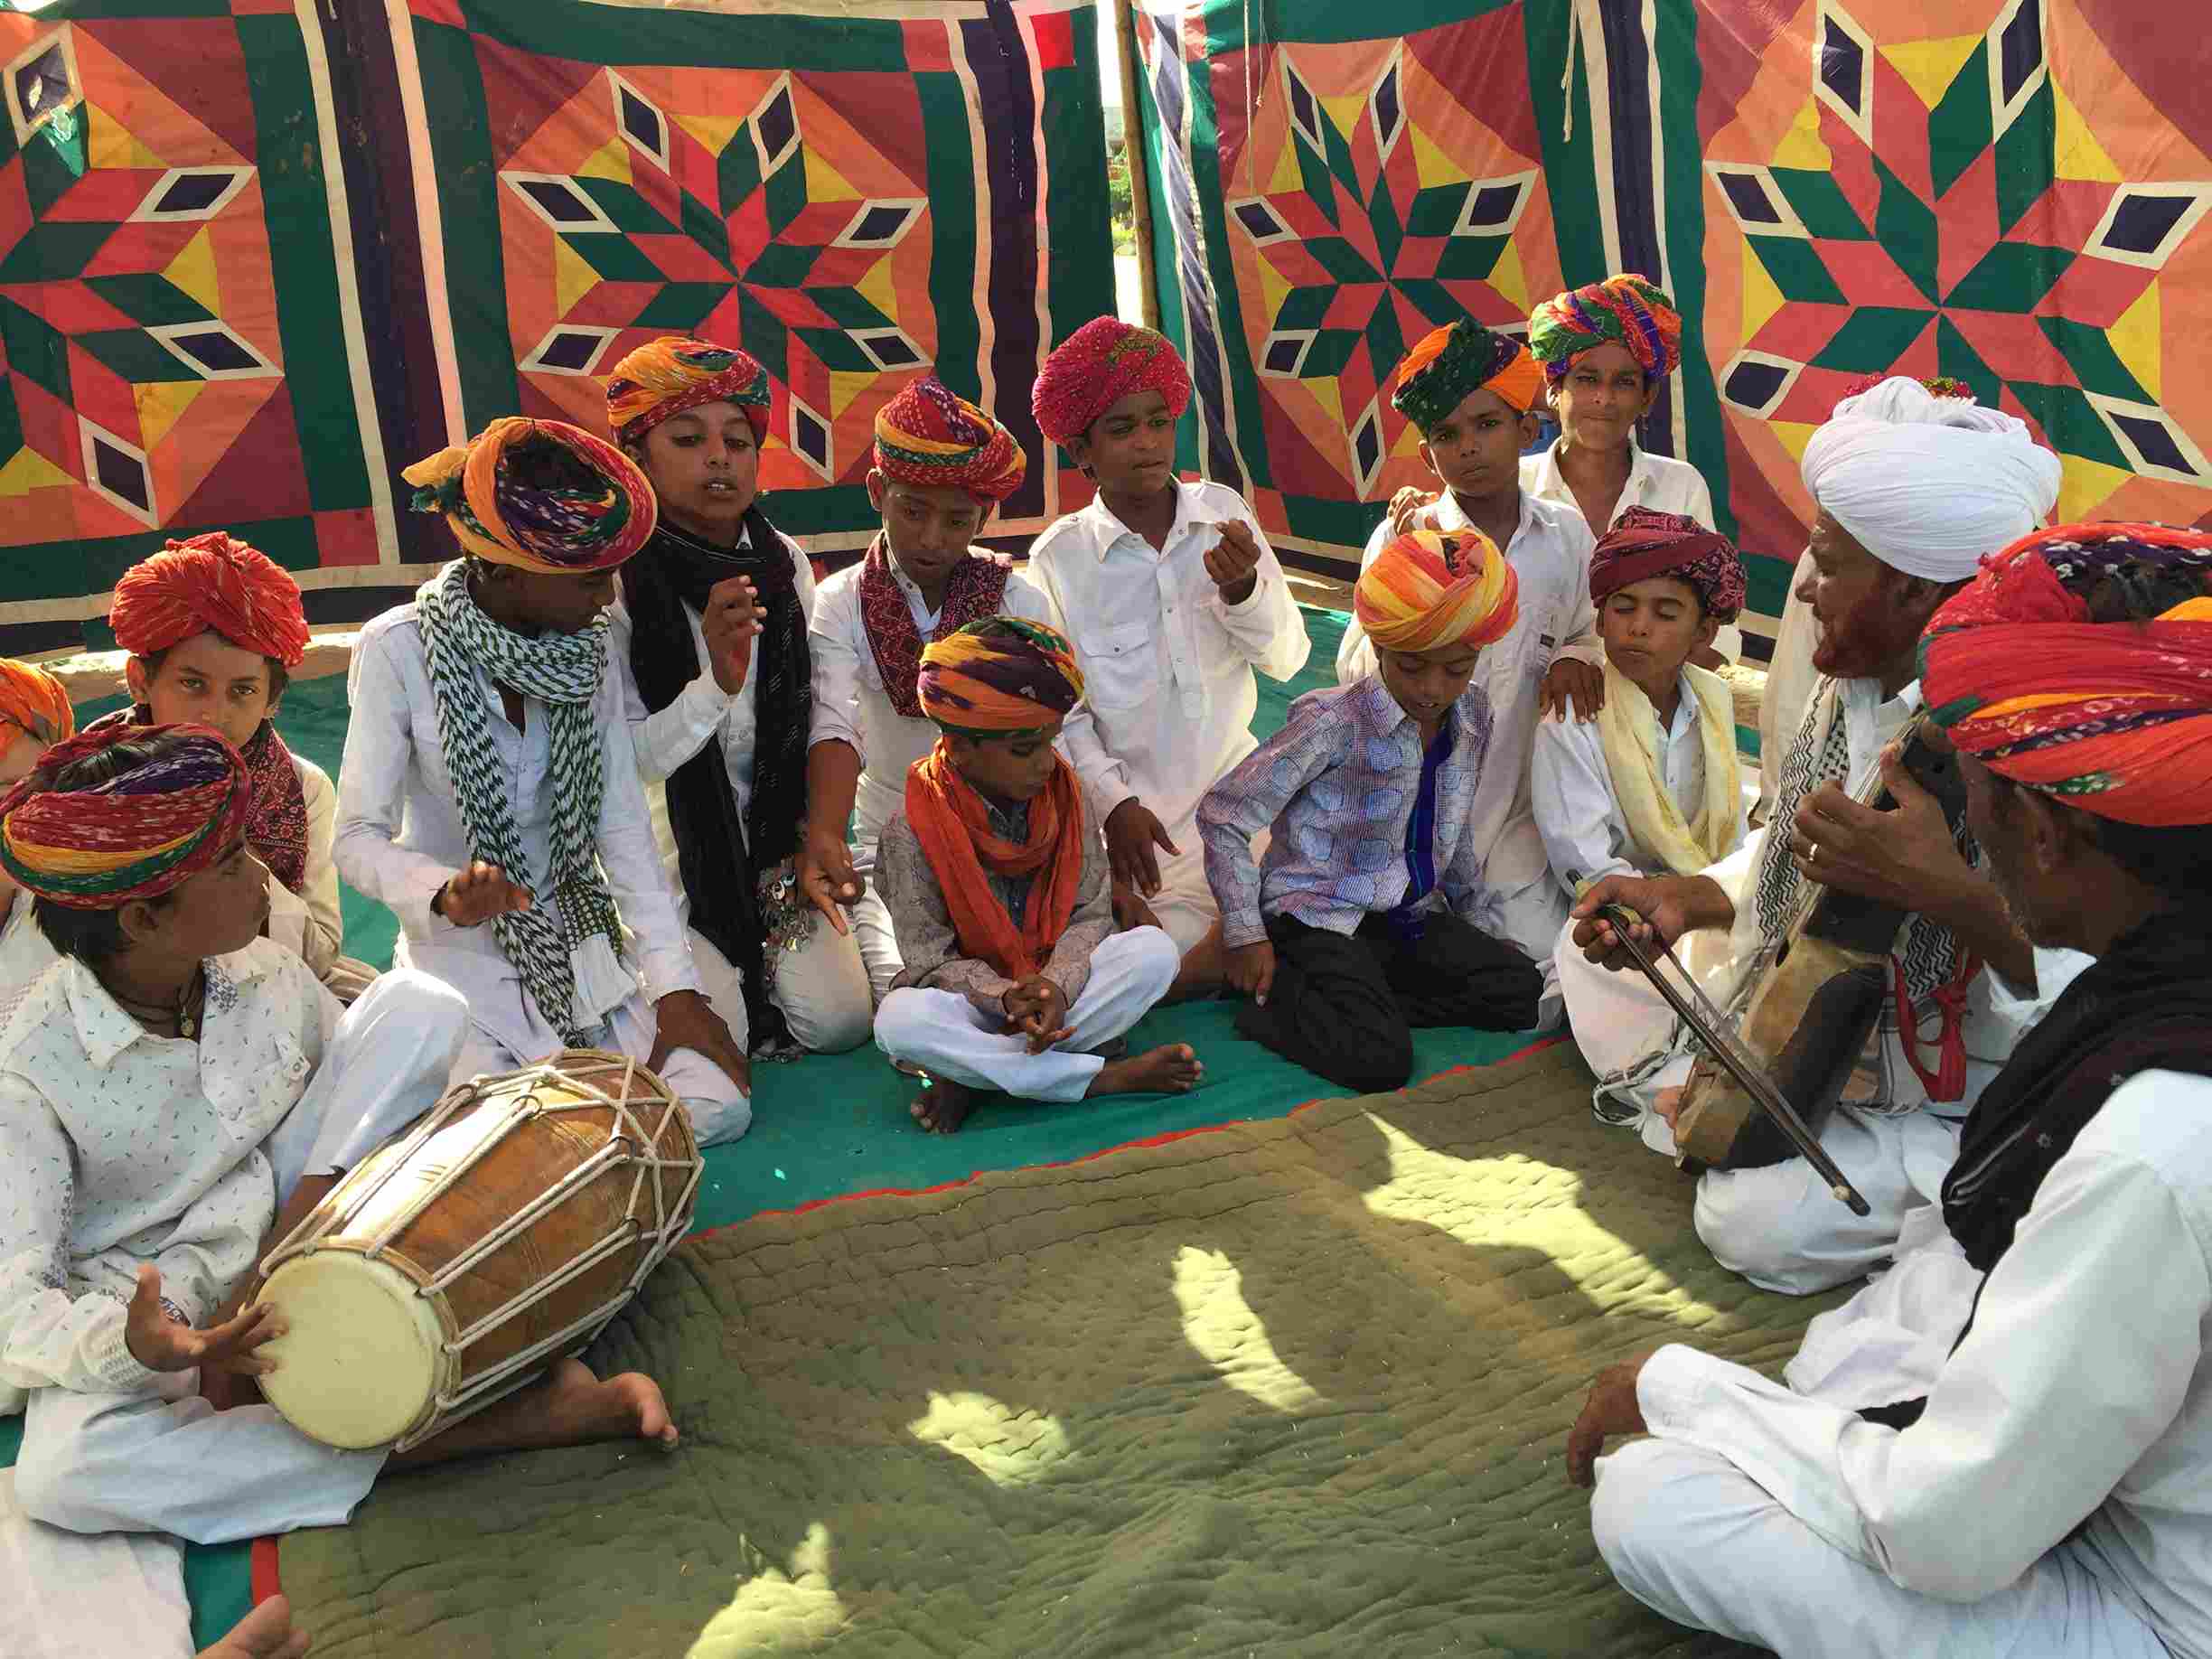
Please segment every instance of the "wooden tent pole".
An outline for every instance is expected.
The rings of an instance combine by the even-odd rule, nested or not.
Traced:
[[[1100,0],[1112,8],[1124,113],[1124,152],[1130,180],[1133,223],[1139,275],[1140,317],[1145,325],[1157,330],[1160,323],[1148,178],[1139,101],[1138,55],[1131,0]]]

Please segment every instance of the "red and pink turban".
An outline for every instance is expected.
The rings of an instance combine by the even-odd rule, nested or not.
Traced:
[[[139,657],[164,651],[197,633],[212,631],[237,645],[294,669],[303,661],[310,634],[298,586],[292,576],[258,550],[219,530],[176,541],[129,569],[116,585],[108,621],[119,646]]]
[[[1083,325],[1050,354],[1036,379],[1032,394],[1032,412],[1045,437],[1064,448],[1086,434],[1114,404],[1139,391],[1156,390],[1163,396],[1170,419],[1178,419],[1188,406],[1192,387],[1188,368],[1166,337],[1155,331],[1102,315]]]
[[[1989,558],[1973,581],[1936,613],[1920,642],[1921,688],[1927,708],[1959,751],[1973,755],[2000,775],[2087,811],[2126,823],[2164,827],[2212,824],[2212,534],[2146,523],[2079,523],[2030,534]],[[2204,591],[2148,621],[2093,622],[2085,595],[2107,571],[2137,563],[2189,571]]]
[[[1739,553],[1730,541],[1689,517],[1634,506],[1622,512],[1612,529],[1598,541],[1591,558],[1589,583],[1591,597],[1600,606],[1613,592],[1653,577],[1665,576],[1687,583],[1696,590],[1706,614],[1721,623],[1730,622],[1742,611],[1747,591],[1746,575]]]

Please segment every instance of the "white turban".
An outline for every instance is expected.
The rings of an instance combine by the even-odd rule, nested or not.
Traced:
[[[1803,457],[1802,476],[1817,504],[1879,560],[1907,574],[1946,584],[1972,578],[1982,560],[2045,522],[2055,507],[2062,478],[2058,456],[2036,443],[2023,421],[1962,398],[1936,397],[1917,381],[1899,376],[1839,403],[1832,418],[1812,436]]]

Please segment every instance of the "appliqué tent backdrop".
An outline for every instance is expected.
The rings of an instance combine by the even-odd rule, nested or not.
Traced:
[[[1139,0],[1139,125],[1147,150],[1163,325],[1193,356],[1201,416],[1185,436],[1189,466],[1249,491],[1289,558],[1342,570],[1400,484],[1428,482],[1411,431],[1388,407],[1387,374],[1408,342],[1457,314],[1513,326],[1557,287],[1636,269],[1673,289],[1693,349],[1646,423],[1645,444],[1702,469],[1728,529],[1754,557],[1753,608],[1775,615],[1813,511],[1796,473],[1804,439],[1851,384],[1873,373],[1950,374],[2032,425],[2066,463],[2062,515],[2212,522],[2212,385],[2179,321],[2212,305],[2212,43],[2174,32],[2159,0],[1659,0],[1650,7],[1581,0],[1440,5],[1432,0]]]
[[[505,413],[604,424],[599,379],[627,349],[662,332],[697,332],[743,344],[770,368],[776,400],[763,467],[778,521],[824,550],[860,546],[871,523],[864,484],[875,411],[926,366],[998,414],[1028,448],[1031,475],[1006,509],[1005,529],[1036,530],[1084,496],[1028,416],[1030,381],[1056,337],[1113,305],[1094,11],[1090,0],[787,0],[683,11],[584,0],[397,0],[323,9],[309,0],[70,0],[32,14],[0,14],[11,146],[0,169],[0,621],[14,650],[108,640],[99,619],[116,575],[169,536],[220,526],[245,536],[297,572],[317,618],[365,614],[447,553],[430,523],[410,517],[398,467]]]

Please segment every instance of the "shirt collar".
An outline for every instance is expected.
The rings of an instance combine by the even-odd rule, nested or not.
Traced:
[[[1105,502],[1102,493],[1097,493],[1084,511],[1096,511],[1102,534],[1093,550],[1101,563],[1123,537],[1133,538],[1149,548],[1149,540],[1130,528]],[[1166,540],[1171,547],[1191,522],[1193,507],[1191,488],[1177,477],[1169,482],[1176,494],[1175,513]]]
[[[1521,490],[1519,517],[1514,534],[1501,551],[1510,555],[1513,547],[1532,530],[1539,517],[1537,506],[1538,492],[1524,487]],[[1448,532],[1472,528],[1472,521],[1453,492],[1446,490],[1436,515],[1439,530]]]
[[[1379,670],[1368,678],[1355,695],[1360,698],[1358,711],[1364,725],[1383,736],[1394,736],[1402,725],[1417,725],[1383,683]],[[1464,753],[1463,743],[1478,733],[1476,708],[1487,706],[1486,695],[1478,685],[1470,685],[1469,689],[1455,701],[1448,717],[1455,753]]]
[[[1566,442],[1563,435],[1540,453],[1532,492],[1548,499],[1574,504],[1573,492],[1565,483],[1558,464],[1558,454]],[[1651,458],[1632,434],[1629,442],[1631,468],[1616,505],[1616,518],[1622,507],[1644,504],[1654,470]],[[1611,527],[1592,527],[1593,535],[1601,535]]]
[[[84,962],[71,957],[64,964],[64,989],[81,1049],[95,1069],[105,1071],[121,1054],[141,1040],[162,1041],[125,1011]],[[262,977],[268,970],[261,952],[248,951],[203,961],[206,979],[202,1017],[204,1025],[207,1011],[230,1006],[237,1000],[237,988]]]

